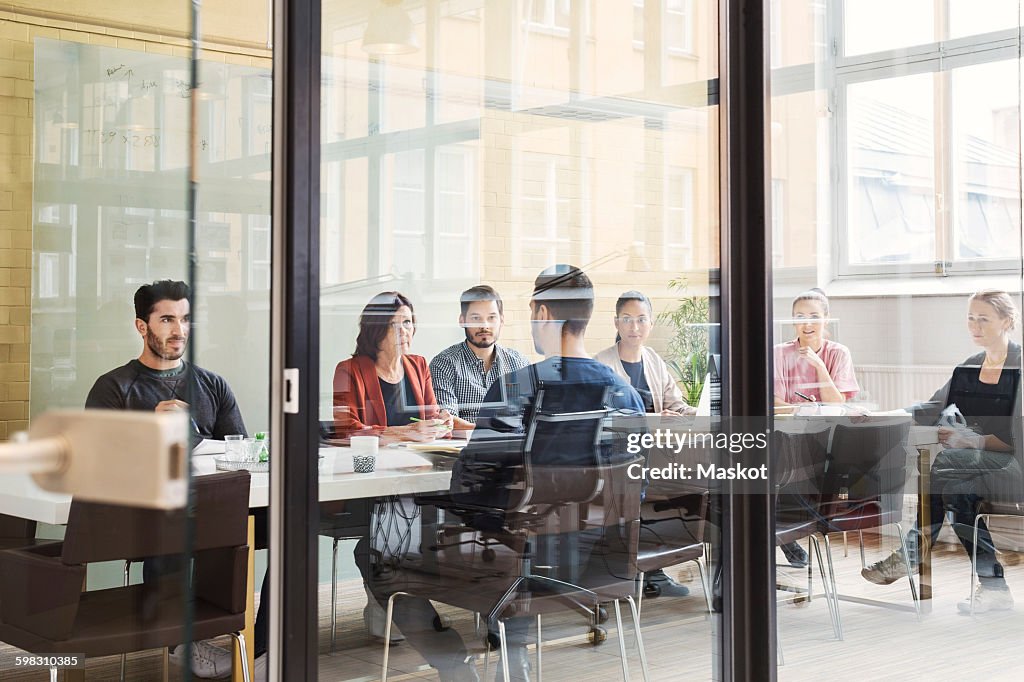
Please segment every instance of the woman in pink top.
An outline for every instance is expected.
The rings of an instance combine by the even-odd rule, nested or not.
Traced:
[[[829,302],[823,291],[815,288],[798,295],[793,301],[792,312],[795,321],[796,339],[776,345],[774,349],[775,376],[774,381],[775,406],[797,405],[809,401],[832,403],[842,403],[855,397],[860,390],[854,372],[851,354],[847,347],[826,338],[825,328],[829,315]]]
[[[814,288],[798,295],[792,303],[792,314],[795,320],[796,339],[776,345],[774,349],[775,376],[774,381],[775,406],[780,407],[809,402],[841,403],[856,396],[859,389],[854,373],[850,351],[844,345],[825,339],[825,328],[829,315],[829,301],[821,289]],[[796,541],[779,546],[792,567],[807,567],[808,555]]]

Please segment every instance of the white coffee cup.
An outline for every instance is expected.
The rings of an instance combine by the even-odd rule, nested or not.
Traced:
[[[379,447],[379,438],[376,436],[351,436],[350,441],[351,451],[353,455],[376,455]]]

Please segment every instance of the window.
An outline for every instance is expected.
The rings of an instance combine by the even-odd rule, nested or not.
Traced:
[[[425,182],[424,170],[424,151],[420,149],[392,154],[392,181],[390,211],[392,242],[392,270],[399,274],[426,275],[426,238],[424,208]]]
[[[476,219],[475,195],[475,156],[471,147],[459,145],[448,145],[438,149],[436,157],[437,179],[435,261],[445,263],[443,271],[436,274],[441,277],[473,276],[475,270],[475,248],[474,239]]]
[[[531,27],[562,32],[567,32],[571,25],[571,0],[534,0],[528,4],[529,12],[528,20]]]
[[[248,255],[248,289],[253,290],[269,290],[270,286],[271,260],[271,236],[270,216],[264,215],[249,215],[248,220],[249,225],[247,231],[249,240]]]
[[[664,23],[664,40],[667,49],[685,52],[692,52],[693,12],[692,0],[666,0]]]
[[[517,229],[510,237],[513,247],[515,261],[519,269],[531,272],[561,261],[568,256],[571,243],[566,228],[569,224],[569,198],[559,193],[559,174],[568,173],[567,158],[535,153],[523,153],[519,181],[520,194],[517,203],[519,216]]]
[[[50,299],[60,297],[60,284],[61,278],[60,257],[59,253],[42,252],[38,254],[38,290],[40,299]]]
[[[783,15],[782,11],[781,0],[771,0],[770,9],[770,30],[769,34],[770,48],[770,55],[769,64],[773,67],[783,66],[783,60],[781,39],[782,33],[782,19]]]
[[[771,189],[771,224],[772,246],[772,261],[773,267],[780,267],[784,265],[784,241],[783,237],[784,229],[784,184],[782,180],[773,179]]]
[[[693,31],[694,25],[693,0],[664,0],[663,11],[664,15],[662,26],[665,49],[669,51],[688,53],[693,53]],[[634,47],[642,49],[644,45],[644,0],[633,0],[633,37]]]
[[[665,269],[686,269],[692,267],[693,245],[693,169],[670,167],[666,173],[665,186]]]
[[[957,0],[901,3],[885,26],[905,25],[913,19],[918,25],[907,31],[870,26],[870,1],[844,4],[845,49],[835,68],[837,116],[833,116],[839,154],[837,223],[840,229],[838,275],[905,273],[967,274],[981,270],[1014,271],[1020,268],[1020,69],[1016,30],[992,33],[1011,21],[1008,10],[999,2],[982,18],[968,20],[966,7]],[[941,9],[961,18],[947,30],[958,39],[952,47],[917,33],[923,24],[932,32],[932,13]],[[988,33],[963,34],[969,28]]]

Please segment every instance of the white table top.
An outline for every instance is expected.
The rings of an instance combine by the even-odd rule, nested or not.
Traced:
[[[351,473],[351,458],[347,448],[326,447],[319,450],[323,457],[320,476],[319,499],[323,501],[376,497],[400,494],[412,494],[448,490],[454,457],[425,453],[414,453],[403,448],[383,448],[378,455],[378,469],[371,474]],[[0,476],[0,513],[56,525],[66,524],[70,508],[71,495],[42,491],[28,475],[17,474]],[[251,480],[249,504],[251,508],[268,506],[269,494],[269,473],[253,473]],[[216,472],[214,455],[193,456],[193,471],[197,476]]]
[[[322,460],[319,481],[319,500],[324,501],[367,498],[448,490],[454,457],[408,450],[404,448],[382,448],[378,454],[377,470],[369,474],[356,474],[351,472],[351,459],[348,448],[326,447],[320,449]],[[0,513],[55,525],[66,524],[72,496],[42,491],[27,474],[0,475]],[[253,473],[251,481],[249,504],[251,508],[266,507],[269,502],[269,473]],[[934,446],[938,443],[936,427],[913,425],[910,432],[909,445],[916,447]],[[216,471],[213,455],[193,456],[193,472],[200,475]],[[794,421],[787,421],[789,430],[795,427]]]

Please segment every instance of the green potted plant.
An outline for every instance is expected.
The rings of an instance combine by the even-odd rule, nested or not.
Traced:
[[[672,332],[668,345],[666,362],[680,385],[684,400],[691,405],[696,405],[699,400],[707,372],[707,360],[709,348],[709,300],[707,296],[681,296],[674,307],[659,314],[658,322],[668,327]],[[669,281],[669,289],[680,294],[685,294],[688,284],[684,276]]]

